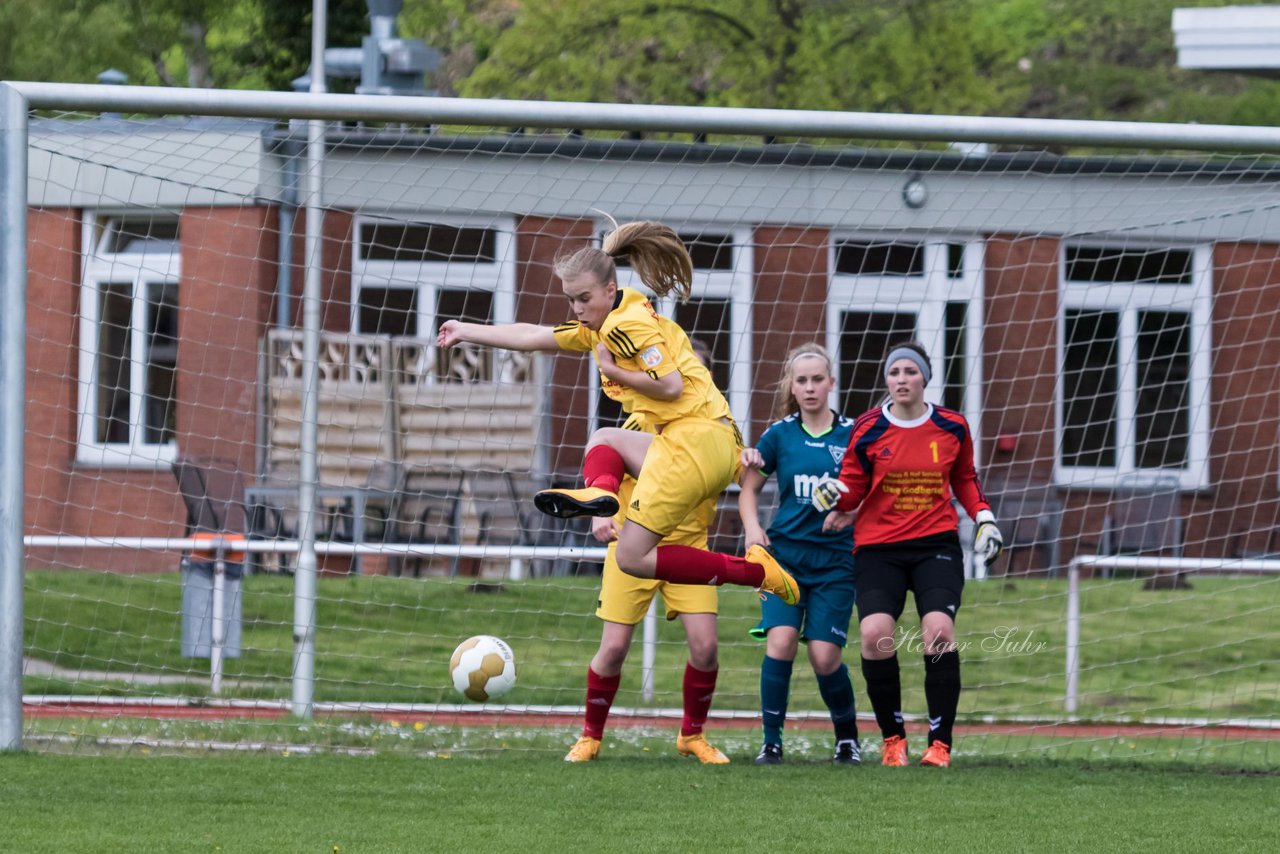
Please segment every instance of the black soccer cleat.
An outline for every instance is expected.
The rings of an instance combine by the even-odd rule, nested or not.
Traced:
[[[779,765],[783,763],[783,750],[781,744],[765,743],[760,750],[755,760],[755,764],[760,766],[773,765]]]
[[[857,740],[842,740],[837,742],[832,761],[834,765],[855,766],[860,765],[860,746]]]
[[[537,492],[534,497],[534,503],[537,509],[543,513],[555,517],[568,519],[582,517],[611,517],[619,512],[619,502],[616,495],[606,490],[594,487],[586,487],[581,489],[547,489]]]

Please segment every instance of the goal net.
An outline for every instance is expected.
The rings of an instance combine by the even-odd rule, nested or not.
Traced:
[[[930,402],[962,413],[972,428],[980,474],[1008,547],[990,569],[967,555],[973,526],[960,514],[968,581],[958,622],[963,678],[957,753],[1118,757],[1175,752],[1185,760],[1274,761],[1280,708],[1280,582],[1265,559],[1279,554],[1278,482],[1280,245],[1275,240],[1280,169],[1272,156],[1198,147],[1167,136],[1110,147],[1103,124],[1073,140],[1049,124],[968,121],[955,144],[935,125],[848,133],[782,118],[751,133],[731,130],[736,111],[608,112],[607,130],[553,119],[558,105],[523,104],[491,125],[432,116],[372,122],[335,97],[316,158],[298,115],[267,115],[225,94],[200,116],[41,111],[29,117],[26,247],[23,741],[28,747],[88,751],[115,744],[170,748],[411,750],[435,756],[517,749],[559,755],[581,727],[587,666],[601,639],[597,605],[603,550],[586,525],[539,515],[530,496],[544,486],[578,486],[587,436],[620,420],[589,359],[574,353],[532,355],[434,343],[443,320],[554,325],[570,317],[552,265],[560,252],[600,241],[610,219],[663,221],[685,240],[696,268],[692,299],[653,303],[709,349],[711,371],[749,445],[771,424],[785,353],[806,341],[826,346],[838,372],[831,408],[852,417],[882,402],[882,360],[890,344],[915,339],[931,354]],[[612,753],[666,750],[679,723],[686,634],[660,602],[636,630],[605,742]],[[719,589],[719,674],[709,732],[734,757],[752,755],[759,741],[761,643],[748,633],[761,616],[752,590]],[[477,706],[455,691],[449,670],[453,648],[472,635],[498,635],[514,650],[518,680],[512,692]],[[826,757],[831,727],[802,648],[793,672],[787,732],[788,753]],[[1091,554],[1183,558],[1136,570],[1079,566],[1078,698],[1066,711],[1068,566]],[[300,581],[308,568],[305,520],[315,524],[314,673],[298,723]],[[897,634],[909,728],[926,717],[919,622],[909,605]],[[722,497],[709,545],[734,554],[744,548],[735,487]],[[846,652],[865,740],[879,743],[860,671],[855,616]],[[308,288],[318,297],[317,348],[309,349],[303,311]],[[299,488],[314,453],[315,515],[300,512]],[[768,481],[764,509],[796,486]],[[624,263],[619,284],[643,287]]]

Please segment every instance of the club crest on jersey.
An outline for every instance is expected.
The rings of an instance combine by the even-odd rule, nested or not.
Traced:
[[[640,360],[649,368],[653,368],[662,363],[663,358],[661,352],[657,346],[651,346],[642,352],[639,356]]]
[[[846,448],[843,446],[838,446],[828,445],[827,447],[836,465],[841,465]]]

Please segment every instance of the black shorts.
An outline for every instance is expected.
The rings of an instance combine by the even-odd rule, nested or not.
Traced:
[[[921,616],[932,611],[944,612],[955,618],[961,603],[961,595],[964,584],[964,559],[957,532],[953,531],[912,540],[859,547],[855,553],[855,574],[856,604],[860,620],[872,614],[885,613],[897,620],[903,611],[908,589],[914,593],[917,613]]]

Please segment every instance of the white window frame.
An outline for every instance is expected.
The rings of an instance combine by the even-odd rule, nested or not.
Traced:
[[[85,211],[82,221],[82,254],[77,395],[78,399],[76,463],[115,468],[156,469],[170,464],[177,456],[177,440],[161,444],[145,444],[144,409],[147,287],[156,284],[181,286],[181,258],[179,252],[108,253],[104,251],[111,234],[107,226],[114,221],[157,216],[158,212],[134,210],[117,212]],[[102,286],[131,283],[130,387],[130,442],[99,442],[96,437],[97,411],[97,367]]]
[[[439,290],[444,289],[489,291],[493,293],[493,323],[514,323],[516,309],[515,217],[460,217],[456,215],[415,212],[411,214],[362,212],[356,216],[353,224],[352,289],[350,328],[354,333],[358,328],[361,291],[365,288],[401,288],[417,290],[417,327],[419,340],[434,340],[433,330],[437,327],[436,304]],[[459,228],[482,228],[495,231],[494,262],[443,261],[437,262],[367,260],[362,257],[363,246],[361,236],[363,226],[375,222],[401,225],[430,224]]]
[[[830,397],[832,409],[838,409],[843,379],[839,375],[841,363],[841,312],[851,310],[862,312],[912,312],[916,314],[916,339],[929,354],[934,380],[925,389],[925,400],[941,406],[945,383],[946,304],[966,301],[965,341],[962,413],[969,423],[978,459],[985,459],[982,453],[982,333],[984,322],[985,242],[979,238],[935,237],[917,235],[860,234],[856,233],[833,233],[828,248],[828,269],[832,271],[828,290],[826,320],[827,348],[834,361],[837,384]],[[836,272],[836,246],[845,242],[904,243],[922,244],[925,250],[922,276],[879,275],[859,275]],[[949,245],[963,244],[961,276],[949,277]],[[852,418],[862,413],[841,413]]]
[[[722,234],[731,238],[732,266],[729,270],[694,269],[691,300],[712,299],[728,301],[731,363],[729,367],[729,388],[722,389],[745,441],[750,444],[749,434],[753,373],[752,340],[754,278],[754,248],[751,228],[710,224],[682,224],[674,229],[681,234]],[[589,422],[592,430],[599,427],[598,405],[600,390],[598,371],[592,369],[590,373]],[[618,285],[649,293],[632,268],[618,267]],[[654,310],[668,318],[673,318],[677,302],[675,297],[653,299]],[[612,227],[607,221],[597,222],[596,233],[603,234]]]
[[[1212,249],[1211,245],[1110,243],[1106,241],[1063,241],[1058,253],[1060,292],[1056,342],[1055,435],[1054,481],[1060,486],[1093,488],[1148,487],[1164,483],[1177,476],[1181,490],[1203,489],[1209,485],[1208,469],[1212,307]],[[1188,380],[1189,429],[1187,466],[1182,469],[1139,469],[1135,465],[1137,385],[1136,368],[1137,312],[1147,310],[1187,312],[1191,318],[1190,376]],[[1119,339],[1117,343],[1118,381],[1115,467],[1064,466],[1061,454],[1064,431],[1064,393],[1065,325],[1066,311],[1075,309],[1112,311],[1120,314]],[[1113,246],[1119,250],[1188,250],[1192,252],[1192,281],[1188,284],[1141,284],[1068,281],[1065,271],[1068,244],[1093,247]]]

